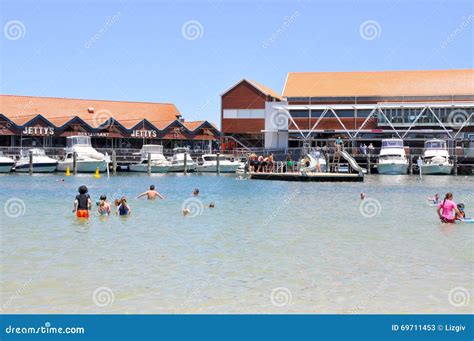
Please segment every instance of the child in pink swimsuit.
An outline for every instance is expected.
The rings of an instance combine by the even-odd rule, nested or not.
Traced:
[[[441,222],[446,223],[455,223],[455,217],[456,217],[455,213],[459,215],[459,211],[457,207],[457,206],[453,200],[453,195],[450,191],[449,193],[447,193],[443,201],[439,204],[437,212]]]

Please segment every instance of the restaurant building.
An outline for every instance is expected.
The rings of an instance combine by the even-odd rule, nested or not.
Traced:
[[[90,136],[93,147],[102,148],[139,148],[144,144],[162,144],[164,148],[173,148],[179,146],[187,146],[191,148],[204,150],[209,149],[209,145],[216,144],[219,139],[220,132],[213,124],[207,121],[199,121],[189,122],[184,119],[174,104],[166,103],[134,102],[78,99],[5,95],[0,95],[0,146],[19,147],[39,146],[44,147],[64,147],[66,143],[66,137],[74,135]]]
[[[425,140],[433,138],[442,138],[448,140],[451,146],[470,145],[474,149],[474,69],[458,70],[398,71],[356,72],[292,72],[288,73],[282,94],[247,79],[242,79],[221,95],[221,124],[223,141],[233,141],[233,146],[244,145],[248,147],[283,148],[299,147],[308,142],[313,145],[322,145],[338,136],[346,138],[353,147],[362,142],[380,144],[381,139],[393,137],[402,138],[411,146],[422,146]]]

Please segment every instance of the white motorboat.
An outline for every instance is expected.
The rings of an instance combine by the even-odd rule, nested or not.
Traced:
[[[178,147],[173,149],[174,154],[171,159],[171,165],[168,172],[184,172],[185,168],[187,172],[192,172],[196,171],[196,165],[194,161],[193,161],[191,157],[188,149],[183,147]],[[184,162],[186,156],[186,166]]]
[[[450,160],[450,158],[446,143],[446,141],[437,139],[433,139],[425,142],[425,149],[423,157],[423,162],[421,166],[422,174],[429,175],[433,175],[437,174],[442,175],[447,175],[451,174],[453,168],[453,164]]]
[[[15,172],[29,172],[30,168],[30,153],[32,156],[32,171],[36,173],[50,173],[55,171],[58,164],[57,160],[47,156],[44,149],[38,148],[33,148],[26,151],[22,150],[20,155],[20,159],[16,163],[15,168]]]
[[[141,158],[139,163],[130,165],[128,170],[135,172],[148,172],[148,155],[150,155],[150,169],[151,173],[167,173],[171,165],[171,162],[167,160],[163,154],[163,147],[160,145],[151,145],[143,145],[140,151]]]
[[[382,145],[377,164],[376,166],[379,174],[396,175],[402,175],[407,174],[408,166],[409,165],[404,146],[403,140],[399,139],[386,139],[382,141]]]
[[[204,154],[199,158],[197,166],[197,172],[217,172],[217,154]],[[242,164],[238,161],[230,159],[224,155],[219,155],[219,171],[223,173],[235,173],[236,171]]]
[[[11,172],[12,169],[15,163],[15,162],[13,159],[6,156],[4,154],[1,150],[0,153],[0,173],[7,173]]]
[[[98,169],[103,173],[106,169],[105,155],[98,152],[91,146],[91,140],[89,136],[71,136],[67,138],[67,142],[65,150],[65,155],[63,159],[58,162],[58,171],[65,172],[68,167],[72,173],[74,165],[74,153],[76,153],[76,162],[77,172],[83,173],[94,172]]]

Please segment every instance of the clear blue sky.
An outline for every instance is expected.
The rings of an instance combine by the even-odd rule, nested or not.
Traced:
[[[311,0],[289,1],[225,1],[217,0],[180,2],[172,1],[49,1],[1,0],[1,92],[7,94],[140,101],[173,102],[187,120],[205,119],[219,123],[221,93],[241,78],[248,77],[281,92],[288,71],[330,71],[473,68],[473,1],[321,1]],[[186,39],[182,31],[183,25],[190,20],[197,21],[197,36],[193,36],[192,23]],[[367,31],[361,30],[361,25],[368,20]]]

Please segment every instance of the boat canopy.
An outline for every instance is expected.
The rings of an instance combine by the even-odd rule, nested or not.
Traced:
[[[202,157],[204,161],[217,161],[217,155],[215,154],[205,154],[207,155],[203,155]],[[228,158],[224,155],[220,155],[219,158],[220,161],[226,161],[227,159]]]
[[[33,149],[25,150],[21,150],[20,154],[22,157],[26,157],[29,156],[30,151],[31,152],[33,156],[44,156],[46,155],[44,149],[38,148],[31,148]]]
[[[147,153],[154,154],[163,154],[163,146],[161,145],[143,145],[141,149],[141,153],[144,154],[149,154]]]
[[[382,140],[382,148],[404,148],[403,140],[399,139],[385,139],[387,140]]]
[[[88,136],[69,136],[71,137],[67,137],[67,142],[66,147],[72,147],[76,145],[91,146],[91,138]]]
[[[185,147],[177,147],[173,149],[173,152],[176,153],[183,153],[188,152],[189,154],[189,149]]]
[[[428,149],[438,149],[436,150],[442,149],[446,149],[446,141],[442,140],[430,140],[425,142],[425,148]]]

